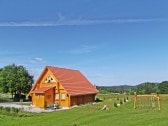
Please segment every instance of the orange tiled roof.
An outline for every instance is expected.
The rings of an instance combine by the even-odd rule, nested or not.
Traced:
[[[31,91],[31,93],[37,93],[42,94],[46,92],[48,90],[52,88],[55,88],[53,87],[44,87],[40,88],[34,91]]]
[[[76,95],[91,94],[97,94],[99,91],[86,79],[80,71],[76,70],[61,68],[50,66],[45,67],[48,68],[58,80],[62,85],[68,93],[68,94],[72,96],[72,95]]]

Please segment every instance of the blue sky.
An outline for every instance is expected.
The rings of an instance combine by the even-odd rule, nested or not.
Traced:
[[[2,67],[14,63],[18,65],[24,65],[35,78],[36,79],[46,65],[50,65],[67,68],[78,69],[94,84],[99,85],[122,85],[126,84],[130,85],[134,85],[145,82],[160,82],[168,79],[168,7],[167,9],[168,1],[166,0],[86,0],[0,0],[0,67]]]

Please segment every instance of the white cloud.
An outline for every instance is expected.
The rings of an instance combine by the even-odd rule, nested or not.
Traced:
[[[44,61],[43,60],[43,59],[38,57],[34,59],[37,61],[40,62]]]
[[[93,25],[110,24],[115,24],[132,23],[137,23],[154,22],[167,22],[168,20],[168,18],[135,18],[121,19],[123,18],[117,19],[102,19],[104,20],[96,19],[68,19],[64,16],[62,14],[57,16],[59,16],[59,19],[56,21],[46,22],[40,21],[42,22],[33,22],[29,21],[17,22],[12,21],[8,22],[0,22],[0,27],[46,27],[50,26],[54,27],[59,26],[67,26],[84,25]]]
[[[78,54],[89,53],[95,50],[95,49],[98,47],[94,46],[83,45],[79,47],[79,48],[68,51],[68,53],[74,54]]]
[[[43,59],[39,57],[37,57],[29,61],[30,63],[39,64],[43,64],[47,62]]]

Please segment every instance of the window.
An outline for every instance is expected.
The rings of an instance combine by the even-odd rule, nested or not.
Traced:
[[[65,100],[65,95],[66,97],[65,93],[62,93],[61,96],[61,100]]]
[[[57,82],[51,77],[53,76],[48,76],[45,80],[44,82],[46,83],[55,82]]]
[[[55,94],[55,99],[58,100],[59,98],[59,94],[57,94],[59,93]]]

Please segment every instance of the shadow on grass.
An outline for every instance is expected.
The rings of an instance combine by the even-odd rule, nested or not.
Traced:
[[[104,101],[98,98],[96,98],[95,102],[102,102]]]

